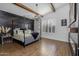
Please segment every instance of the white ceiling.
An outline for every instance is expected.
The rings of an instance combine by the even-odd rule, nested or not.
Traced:
[[[10,13],[16,14],[22,16],[26,16],[24,17],[31,18],[32,19],[35,15],[34,14],[27,11],[13,4],[9,3],[0,3],[0,10],[6,11]]]
[[[37,5],[33,3],[29,4],[24,3],[23,5],[27,6],[31,8],[33,9],[31,10],[33,10],[40,14],[41,15],[43,15],[47,13],[52,11],[51,5],[48,3],[38,3],[38,6],[35,6]]]
[[[14,14],[21,15],[19,16],[24,16],[28,18],[33,19],[35,15],[35,14],[32,13],[21,8],[13,4],[9,3],[0,3],[0,10],[6,11]],[[40,15],[44,15],[50,12],[53,12],[52,7],[50,4],[51,3],[38,3],[38,6],[36,6],[36,3],[21,3],[24,5],[30,8],[34,11],[40,14]],[[65,5],[67,4],[65,3],[53,3],[54,6],[56,10],[64,6]]]

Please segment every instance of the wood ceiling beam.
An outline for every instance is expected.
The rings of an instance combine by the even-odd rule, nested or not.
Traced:
[[[54,6],[53,3],[50,3],[52,7],[54,13],[56,10]]]
[[[22,5],[24,4],[18,3],[12,3],[15,5],[28,11],[34,14],[38,15],[40,14],[34,11],[30,8],[26,6]]]

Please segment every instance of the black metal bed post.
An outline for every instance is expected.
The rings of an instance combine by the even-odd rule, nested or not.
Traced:
[[[24,48],[25,46],[25,30],[23,30],[24,36]]]
[[[13,26],[14,28],[13,22],[13,18],[12,20],[12,30],[11,34],[13,37]]]
[[[12,18],[12,22],[11,27],[12,25],[11,32],[11,38],[14,44],[14,42],[13,37],[14,33],[13,29],[14,31],[14,20]]]
[[[77,50],[77,56],[79,56],[79,7],[78,9],[79,5],[79,2],[77,5],[77,14],[78,12],[77,16],[78,14],[77,20],[78,18],[78,50],[77,48],[78,52]]]
[[[78,50],[77,54],[79,57],[79,18],[78,21]]]
[[[24,49],[25,47],[25,30],[27,29],[23,29],[24,37]],[[24,19],[25,21],[25,16]]]
[[[11,21],[11,37],[13,41],[14,44],[14,38],[13,40],[14,32],[14,28],[16,27],[15,23],[15,19],[18,19],[14,17],[13,17]]]

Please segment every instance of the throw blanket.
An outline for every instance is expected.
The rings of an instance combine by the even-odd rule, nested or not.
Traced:
[[[34,39],[36,39],[38,37],[39,33],[35,32],[34,32],[32,33],[31,33]]]

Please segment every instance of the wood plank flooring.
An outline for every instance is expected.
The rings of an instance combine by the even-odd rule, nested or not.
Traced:
[[[67,43],[61,42],[59,41],[46,39],[42,38],[42,39],[25,47],[25,48],[17,43],[8,43],[3,45],[5,46],[1,47],[0,45],[0,55],[2,56],[6,55],[7,56],[70,56],[71,55],[69,47]]]

